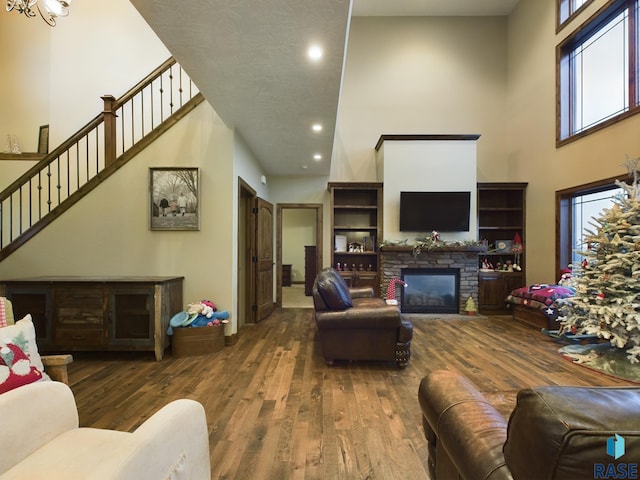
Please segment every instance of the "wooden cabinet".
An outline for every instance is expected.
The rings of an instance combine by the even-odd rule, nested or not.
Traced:
[[[38,278],[3,281],[0,285],[0,294],[7,296],[12,302],[16,319],[31,313],[36,329],[39,348],[42,352],[92,350],[135,350],[154,351],[157,360],[161,360],[165,348],[170,344],[166,332],[171,317],[183,309],[183,277],[88,278],[80,277],[42,277]]]
[[[478,309],[481,314],[494,314],[496,315],[509,313],[505,305],[505,299],[509,293],[517,288],[524,286],[525,280],[524,274],[520,272],[503,272],[494,271],[490,272],[479,272],[479,279]]]
[[[382,238],[382,183],[342,182],[333,182],[328,184],[331,198],[332,267],[338,269],[351,286],[372,286],[378,296],[379,292],[378,258],[377,247]]]
[[[477,192],[478,222],[478,239],[486,242],[488,250],[479,257],[479,267],[485,259],[495,267],[509,262],[520,265],[521,271],[507,272],[499,270],[479,273],[479,312],[487,314],[496,314],[507,313],[504,304],[504,300],[511,291],[526,284],[525,270],[526,266],[526,193],[527,183],[479,183]],[[522,251],[515,251],[512,247],[514,238],[517,233],[520,238],[522,247]]]
[[[305,246],[305,296],[312,296],[312,289],[315,278],[317,274],[317,247],[314,245],[310,246]]]
[[[287,286],[287,287],[292,285],[292,265],[290,264],[283,264],[282,267],[282,287]]]

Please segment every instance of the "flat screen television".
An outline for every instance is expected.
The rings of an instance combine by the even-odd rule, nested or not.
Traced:
[[[400,216],[399,231],[422,232],[438,231],[447,232],[456,232],[469,231],[470,219],[470,204],[471,192],[459,191],[455,192],[448,191],[444,192],[400,192]]]

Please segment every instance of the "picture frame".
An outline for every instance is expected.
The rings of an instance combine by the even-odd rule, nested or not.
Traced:
[[[149,230],[200,231],[200,216],[199,169],[195,167],[151,167],[149,171]]]
[[[511,240],[496,240],[495,245],[495,251],[498,253],[509,253],[512,251],[512,247],[513,241]]]
[[[39,127],[38,145],[37,154],[49,154],[49,125],[44,125]]]
[[[347,237],[344,235],[335,235],[335,252],[346,252],[347,250]]]
[[[375,250],[375,236],[365,236],[363,239],[364,251],[367,252],[374,252]]]

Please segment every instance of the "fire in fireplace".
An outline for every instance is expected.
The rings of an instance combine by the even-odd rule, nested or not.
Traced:
[[[401,303],[401,312],[406,313],[459,313],[460,303],[460,270],[456,268],[402,268],[401,273],[401,278],[408,286],[402,288]]]

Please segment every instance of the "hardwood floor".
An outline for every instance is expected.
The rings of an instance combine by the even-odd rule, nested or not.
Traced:
[[[506,416],[513,407],[515,392],[522,387],[546,384],[603,385],[624,385],[628,383],[592,372],[561,359],[556,352],[559,345],[533,328],[513,323],[509,317],[453,317],[436,319],[411,315],[414,325],[411,361],[406,369],[398,370],[393,363],[355,362],[326,366],[319,351],[312,309],[279,309],[265,321],[242,330],[238,343],[212,355],[175,359],[169,354],[159,363],[148,353],[75,354],[70,371],[70,382],[78,407],[82,426],[131,431],[167,402],[181,397],[199,400],[206,410],[209,423],[212,479],[427,479],[427,448],[422,429],[417,393],[420,380],[431,369],[445,368],[459,371],[468,376]]]

